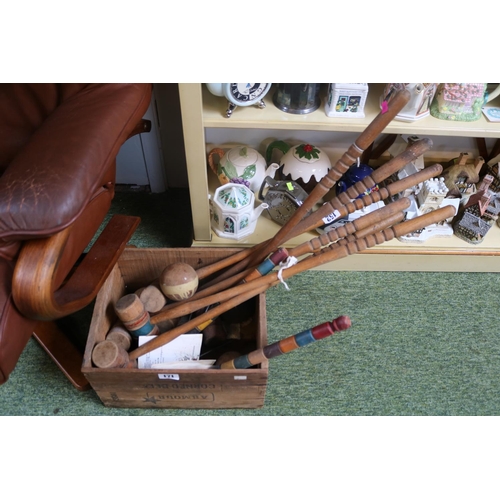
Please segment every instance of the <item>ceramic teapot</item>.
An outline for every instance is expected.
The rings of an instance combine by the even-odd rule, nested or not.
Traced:
[[[274,149],[280,150],[283,154],[279,161],[279,168],[276,177],[282,180],[292,180],[296,182],[309,194],[316,185],[328,172],[331,167],[331,163],[327,154],[319,148],[309,144],[301,144],[297,146],[291,146],[283,141],[274,141],[268,145],[266,152],[266,158],[268,163],[271,161]]]
[[[238,146],[228,150],[227,152],[220,148],[213,148],[208,155],[208,163],[211,169],[217,176],[221,185],[223,185],[231,182],[245,185],[251,189],[256,194],[267,175],[274,175],[274,172],[278,165],[266,167],[266,162],[263,156],[256,150],[246,146]],[[219,157],[218,163],[214,158]]]
[[[251,189],[242,184],[232,183],[228,183],[217,188],[213,197],[209,197],[211,213],[211,227],[218,236],[234,239],[240,239],[252,234],[255,229],[256,223],[263,210],[267,209],[268,205],[265,202],[254,208],[255,196]]]
[[[430,109],[430,114],[436,118],[445,120],[464,121],[475,121],[479,119],[481,115],[483,106],[500,94],[500,84],[493,89],[488,89],[487,83],[440,83]]]

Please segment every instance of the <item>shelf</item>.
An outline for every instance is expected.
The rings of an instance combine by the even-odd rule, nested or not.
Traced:
[[[332,118],[327,116],[324,111],[324,97],[321,107],[312,113],[304,115],[295,115],[283,112],[272,103],[274,88],[265,96],[266,108],[262,109],[255,107],[236,108],[230,118],[225,117],[227,103],[225,99],[211,94],[206,87],[202,84],[203,112],[203,126],[207,128],[271,129],[325,131],[362,132],[380,111],[379,104],[379,98],[382,93],[384,84],[369,84],[369,88],[367,100],[365,107],[365,118],[360,119],[340,118]],[[383,133],[398,134],[425,135],[492,138],[500,138],[500,123],[491,123],[483,116],[475,122],[458,122],[442,120],[429,116],[423,119],[413,122],[394,121],[385,129]]]
[[[272,102],[273,88],[265,98],[266,108],[236,108],[230,118],[224,117],[227,105],[225,99],[211,95],[204,84],[179,84],[185,144],[195,239],[192,245],[196,247],[250,247],[270,238],[279,230],[279,226],[265,215],[261,215],[254,233],[244,240],[237,240],[218,237],[210,228],[208,193],[214,191],[214,175],[206,167],[206,131],[212,129],[241,130],[243,143],[251,130],[292,130],[316,132],[346,132],[361,133],[379,112],[378,100],[385,84],[370,84],[364,119],[344,119],[327,117],[324,111],[324,104],[315,112],[305,115],[294,115],[285,113],[276,108]],[[475,245],[468,243],[453,235],[447,238],[432,238],[424,243],[411,244],[393,240],[356,255],[330,263],[320,269],[333,270],[471,272],[500,272],[500,228],[495,225],[490,230],[482,243]],[[414,122],[392,121],[383,133],[425,136],[500,138],[500,123],[490,123],[483,116],[477,122],[453,122],[430,117]],[[288,241],[287,246],[292,247],[318,235],[315,231]]]
[[[477,245],[469,243],[454,235],[447,237],[433,237],[422,243],[412,243],[402,242],[396,239],[387,242],[345,259],[325,265],[321,269],[330,270],[362,270],[439,271],[500,272],[500,261],[490,258],[500,256],[500,227],[494,225],[488,232],[483,241]],[[259,218],[254,232],[245,238],[238,240],[220,237],[212,231],[210,242],[193,240],[193,247],[251,247],[274,236],[281,226],[271,220],[264,211]],[[317,231],[311,231],[288,241],[285,246],[291,248],[320,235]],[[213,173],[209,171],[208,178],[209,192],[213,194],[218,185],[218,181]],[[473,257],[481,257],[481,261],[477,258]]]

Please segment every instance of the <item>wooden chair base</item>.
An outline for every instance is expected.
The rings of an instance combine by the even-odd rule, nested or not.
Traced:
[[[64,333],[60,329],[55,322],[41,321],[36,324],[33,336],[43,348],[73,385],[77,390],[84,391],[90,389],[90,385],[80,369],[82,369],[83,355]]]

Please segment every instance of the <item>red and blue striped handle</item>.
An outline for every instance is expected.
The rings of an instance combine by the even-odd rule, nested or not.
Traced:
[[[283,262],[287,259],[289,255],[287,250],[284,248],[280,248],[274,252],[266,259],[252,271],[246,276],[242,282],[245,283],[266,275],[270,273],[274,268],[274,267]]]
[[[347,316],[339,316],[331,322],[326,322],[292,336],[286,338],[245,355],[240,356],[232,360],[222,363],[220,369],[245,369],[263,362],[265,360],[287,353],[321,339],[331,336],[337,331],[346,330],[351,326],[351,319]]]

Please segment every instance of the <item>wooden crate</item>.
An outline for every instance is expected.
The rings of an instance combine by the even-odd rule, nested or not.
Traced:
[[[105,406],[128,408],[258,408],[264,405],[268,374],[268,361],[248,369],[228,370],[211,369],[207,370],[161,370],[130,368],[101,369],[92,365],[91,356],[94,346],[103,339],[116,320],[114,305],[119,298],[155,280],[167,265],[174,262],[186,262],[196,269],[217,261],[240,250],[236,249],[176,248],[172,249],[150,249],[126,248],[97,297],[84,356],[82,371]],[[254,298],[256,310],[251,327],[255,334],[255,350],[267,344],[265,295],[261,294]]]

